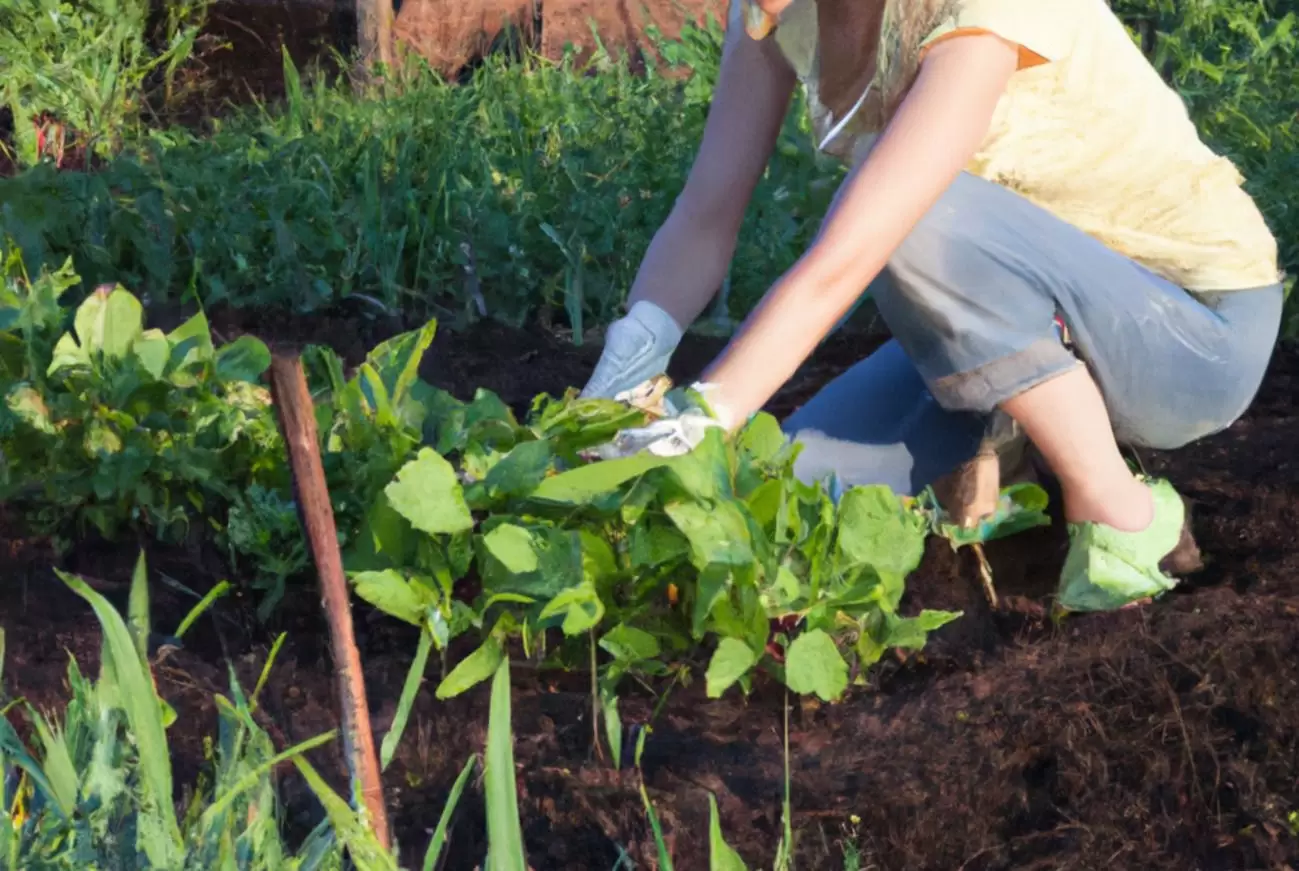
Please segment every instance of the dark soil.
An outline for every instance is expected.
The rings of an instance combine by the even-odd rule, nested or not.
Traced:
[[[998,543],[988,553],[1007,608],[993,614],[983,600],[972,560],[936,543],[909,585],[907,607],[962,608],[967,616],[940,632],[923,655],[887,661],[840,705],[795,705],[790,720],[792,796],[799,868],[957,869],[1282,869],[1299,862],[1292,812],[1299,811],[1299,685],[1292,664],[1299,659],[1299,467],[1294,458],[1299,352],[1280,351],[1251,413],[1227,432],[1177,453],[1143,457],[1153,471],[1169,476],[1196,504],[1195,533],[1211,564],[1180,591],[1145,609],[1053,623],[1044,615],[1065,544],[1059,526]],[[645,747],[644,774],[679,869],[707,867],[708,792],[717,795],[725,834],[752,867],[770,867],[779,833],[783,775],[781,691],[765,684],[750,697],[708,701],[700,683],[673,692]],[[657,867],[633,769],[617,770],[592,758],[587,676],[544,674],[519,666],[514,671],[514,726],[525,839],[535,869],[612,869],[624,849],[640,868]],[[264,696],[265,721],[280,742],[301,740],[336,726],[334,690],[317,597],[304,587],[291,595],[271,626],[258,625],[250,600],[227,599],[157,666],[160,688],[181,714],[171,732],[182,784],[202,766],[202,739],[214,728],[213,692],[224,691],[226,659],[251,684],[277,631],[289,638]],[[0,619],[8,638],[8,688],[47,708],[61,706],[69,653],[88,671],[97,663],[99,635],[92,613],[50,576],[53,555],[39,542],[10,541],[0,554]],[[423,695],[387,781],[390,814],[412,865],[440,814],[447,788],[466,759],[484,747],[487,695],[482,688],[447,704]],[[485,385],[514,405],[584,382],[598,349],[484,325],[437,338],[425,376],[460,395]],[[357,624],[376,730],[387,730],[416,639],[403,628],[358,606]],[[784,413],[879,340],[842,334],[823,347],[771,406]],[[114,596],[123,598],[135,547],[85,544],[63,562]],[[485,849],[483,798],[475,786],[457,811],[447,868],[473,869]],[[222,577],[219,562],[182,553],[151,553],[151,569],[202,591]],[[355,361],[375,336],[347,340],[347,324],[316,320],[306,329],[275,331],[291,341],[336,339]],[[677,379],[692,377],[720,348],[719,341],[690,339],[677,357]],[[161,584],[153,585],[155,626],[165,633],[191,604]],[[621,705],[627,723],[647,722],[655,699],[632,692]],[[289,781],[287,801],[304,830],[318,809]],[[336,748],[324,748],[315,759],[341,785],[346,774]],[[843,851],[856,849],[860,866],[844,865]]]

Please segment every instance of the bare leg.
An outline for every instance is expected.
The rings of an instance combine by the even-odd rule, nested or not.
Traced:
[[[1151,491],[1134,477],[1122,457],[1114,437],[1109,416],[1099,389],[1086,369],[1078,367],[1004,401],[1001,407],[1020,424],[1058,478],[1063,492],[1066,519],[1071,523],[1093,522],[1130,532],[1145,530],[1153,519],[1154,506]]]

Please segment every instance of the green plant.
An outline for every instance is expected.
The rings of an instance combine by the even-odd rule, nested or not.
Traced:
[[[274,770],[288,760],[309,771],[303,753],[333,739],[330,733],[278,752],[252,716],[257,694],[247,697],[232,676],[230,698],[218,696],[219,738],[214,742],[206,779],[198,784],[178,813],[167,739],[168,707],[157,695],[145,649],[149,631],[147,582],[142,558],[132,581],[128,621],[78,577],[60,574],[64,582],[93,607],[104,633],[100,677],[92,683],[72,660],[67,675],[72,695],[61,719],[55,720],[20,702],[10,703],[0,717],[0,814],[0,854],[6,867],[46,871],[81,866],[132,869],[198,869],[234,866],[251,869],[300,871],[343,868],[343,846],[329,829],[319,827],[295,852],[283,843]],[[28,749],[7,717],[21,707],[41,748],[35,753]],[[358,868],[395,868],[395,863],[365,863],[365,851],[344,840]],[[317,778],[311,784],[326,805],[340,800]]]
[[[204,315],[198,314],[168,334],[144,326],[142,303],[122,287],[101,286],[76,308],[71,331],[60,333],[66,316],[57,303],[76,278],[68,265],[31,281],[12,255],[0,296],[0,388],[5,404],[0,410],[0,452],[6,461],[0,475],[0,499],[23,508],[26,522],[39,533],[62,535],[89,526],[110,537],[127,524],[175,541],[184,536],[195,515],[224,519],[224,506],[240,498],[251,482],[283,476],[271,451],[280,447],[267,392],[254,383],[271,360],[265,345],[249,336],[215,349]]]
[[[89,286],[119,282],[156,300],[196,297],[206,305],[269,306],[308,313],[344,304],[361,315],[401,311],[421,320],[433,315],[452,328],[486,317],[512,324],[565,321],[576,333],[615,317],[644,252],[684,183],[706,116],[710,93],[700,87],[717,65],[717,33],[688,28],[673,62],[692,65],[696,75],[686,79],[657,70],[640,77],[599,53],[591,62],[489,59],[466,85],[448,84],[427,70],[411,69],[396,86],[358,97],[348,83],[303,79],[286,59],[286,102],[214,120],[210,136],[172,128],[134,137],[127,151],[89,176],[42,166],[0,182],[0,233],[13,236],[34,272],[71,258]],[[839,170],[817,160],[794,111],[741,234],[729,302],[735,315],[745,311],[810,240],[816,219],[828,204]]]
[[[151,77],[160,72],[168,84],[177,68],[190,56],[206,6],[205,0],[167,0],[160,48],[154,48],[149,30],[150,3],[146,0],[7,0],[0,4],[0,54],[6,72],[0,83],[0,104],[11,111],[15,133],[12,151],[0,140],[0,146],[21,165],[30,166],[47,157],[61,164],[67,152],[84,149],[102,157],[114,153],[139,121]]]
[[[458,694],[496,673],[511,639],[555,666],[585,667],[593,638],[604,653],[600,683],[608,694],[624,676],[663,677],[708,648],[707,689],[715,697],[761,668],[784,680],[793,691],[836,700],[850,683],[847,655],[861,672],[892,646],[919,646],[928,633],[957,615],[926,612],[914,618],[897,614],[905,577],[920,560],[928,522],[919,506],[905,504],[885,488],[856,488],[834,501],[824,487],[799,481],[792,472],[797,451],[770,416],[759,416],[732,442],[715,433],[694,452],[674,460],[643,455],[591,464],[586,453],[644,417],[641,412],[612,401],[538,397],[525,423],[486,390],[465,404],[427,385],[414,375],[431,327],[394,339],[339,390],[334,417],[326,416],[325,446],[366,478],[349,492],[373,492],[375,497],[345,558],[357,595],[389,614],[420,628],[423,636],[412,675],[421,674],[430,648],[446,651],[455,637],[476,630],[482,644],[446,674],[436,691],[441,699]],[[373,470],[395,468],[395,475],[378,490]],[[418,682],[412,677],[402,698],[405,708]]]

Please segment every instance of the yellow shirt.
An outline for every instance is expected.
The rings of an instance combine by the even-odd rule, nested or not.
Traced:
[[[967,168],[968,172],[1011,189],[1159,275],[1191,291],[1216,292],[1273,285],[1281,281],[1276,242],[1255,202],[1241,187],[1243,178],[1233,164],[1203,144],[1180,96],[1163,81],[1104,0],[954,0],[922,40],[916,57],[936,41],[970,33],[993,33],[1020,47],[1021,65],[996,109],[989,133]],[[851,160],[863,157],[882,118],[873,123],[849,124],[826,118],[854,140],[843,155]],[[881,72],[902,76],[915,72],[905,64],[881,63],[872,88],[888,93],[897,86]],[[893,19],[886,15],[880,55],[899,54]],[[796,0],[777,30],[799,19],[799,7],[815,0]],[[790,56],[802,75],[814,69],[817,63]],[[889,0],[891,16],[915,0]],[[813,115],[817,115],[814,89],[809,92]],[[806,33],[800,38],[806,56]]]

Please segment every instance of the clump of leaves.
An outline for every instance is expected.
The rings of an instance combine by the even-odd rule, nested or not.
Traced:
[[[161,72],[169,87],[175,70],[190,57],[206,7],[206,0],[165,0],[157,5],[144,0],[27,0],[0,3],[0,58],[4,58],[5,76],[0,82],[0,105],[10,109],[15,131],[12,147],[0,140],[0,151],[8,151],[20,166],[29,166],[47,158],[62,163],[65,153],[85,149],[105,157],[121,146],[124,136],[138,127],[151,77]],[[156,45],[149,28],[154,5],[165,9]]]
[[[796,692],[834,700],[890,647],[919,647],[928,633],[958,615],[930,611],[910,618],[898,613],[906,576],[920,561],[929,524],[923,512],[883,487],[849,489],[836,503],[824,486],[800,481],[792,472],[798,450],[770,416],[760,415],[732,440],[715,432],[687,456],[668,459],[645,455],[590,464],[587,451],[645,417],[621,402],[539,396],[524,422],[488,390],[463,403],[421,382],[414,373],[431,329],[392,340],[343,389],[325,441],[332,451],[359,444],[360,420],[383,420],[404,435],[399,444],[412,449],[376,496],[345,559],[358,595],[386,613],[421,628],[423,636],[415,670],[421,674],[428,654],[468,631],[480,633],[480,647],[453,667],[436,689],[442,699],[462,692],[496,673],[511,639],[558,665],[585,665],[593,641],[605,652],[602,676],[607,690],[628,674],[652,677],[671,673],[676,662],[710,650],[706,676],[710,696],[749,683],[756,668],[770,671]],[[345,454],[359,469],[387,467],[403,453],[391,449],[395,435],[370,435],[374,461]]]
[[[278,436],[266,391],[254,383],[269,365],[270,353],[259,340],[246,336],[216,350],[205,317],[200,313],[169,333],[145,328],[141,301],[121,287],[103,286],[88,296],[75,311],[70,330],[59,335],[66,317],[58,299],[76,280],[70,266],[30,281],[12,257],[0,297],[0,453],[5,459],[0,477],[0,499],[22,508],[24,518],[36,532],[62,536],[89,527],[110,538],[126,527],[148,530],[169,541],[183,539],[194,516],[224,517],[224,507],[262,474],[273,475]]]
[[[319,777],[302,755],[334,739],[331,732],[279,751],[253,717],[258,692],[272,663],[267,662],[257,691],[248,696],[231,675],[231,696],[216,696],[219,724],[203,779],[190,790],[182,807],[177,806],[166,730],[174,715],[156,692],[147,654],[148,601],[146,576],[142,559],[132,582],[130,621],[77,576],[61,575],[62,580],[94,609],[103,630],[102,668],[98,680],[88,680],[72,660],[67,673],[72,696],[59,720],[16,701],[0,712],[0,866],[45,871],[78,866],[132,869],[190,869],[236,867],[259,871],[321,871],[352,866],[369,871],[396,871],[396,859],[381,849],[360,819]],[[292,761],[325,807],[328,818],[295,849],[283,842],[283,809],[278,799],[275,771],[283,763]],[[29,749],[8,718],[20,711],[26,715],[39,749]]]

